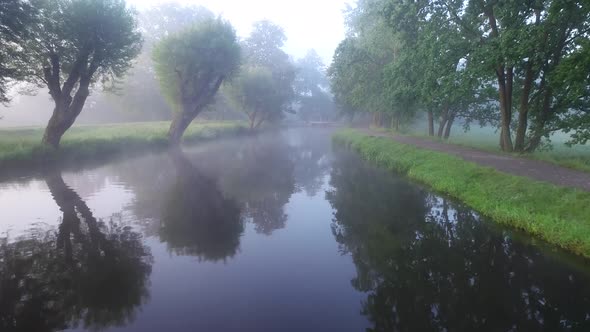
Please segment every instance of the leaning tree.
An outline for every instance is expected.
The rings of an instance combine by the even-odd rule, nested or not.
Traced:
[[[33,35],[22,45],[31,59],[26,75],[30,81],[40,86],[46,86],[55,105],[43,138],[43,143],[57,148],[63,135],[73,124],[83,109],[93,84],[97,82],[106,83],[123,76],[141,50],[142,40],[141,35],[137,28],[137,21],[135,12],[127,7],[124,0],[38,0],[34,2],[39,10],[38,22],[30,27]]]
[[[231,24],[220,18],[215,19],[206,19],[196,23],[191,27],[165,38],[155,46],[153,55],[155,64],[156,74],[161,86],[163,93],[172,105],[176,113],[169,129],[168,138],[172,144],[179,144],[183,134],[192,121],[212,102],[223,81],[232,75],[238,67],[240,62],[240,49],[235,31]]]

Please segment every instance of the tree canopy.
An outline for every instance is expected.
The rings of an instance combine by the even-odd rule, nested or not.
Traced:
[[[172,142],[179,142],[185,130],[195,117],[208,105],[213,102],[214,97],[223,81],[235,73],[240,63],[240,49],[235,32],[231,24],[220,18],[208,18],[178,33],[166,37],[155,46],[153,54],[156,72],[163,94],[177,111],[170,129],[169,137]]]
[[[25,51],[21,46],[29,36],[29,26],[34,24],[38,10],[29,2],[24,0],[2,0],[0,3],[0,103],[7,103],[9,99],[8,93],[9,81],[21,78],[20,73],[20,69],[26,66],[24,61]]]
[[[287,54],[282,50],[286,37],[282,28],[268,21],[261,21],[254,24],[252,33],[243,43],[243,61],[236,79],[230,82],[225,89],[234,106],[246,113],[249,119],[251,129],[256,129],[265,122],[272,122],[282,119],[285,112],[292,112],[292,106],[295,96],[293,84],[296,73],[295,68]]]
[[[315,50],[312,49],[302,58],[295,63],[297,74],[295,79],[294,86],[297,98],[297,113],[300,119],[305,121],[314,120],[318,121],[325,120],[333,120],[335,117],[335,106],[329,88],[329,82],[327,78],[325,66],[322,60]]]
[[[23,68],[22,76],[28,81],[38,85],[47,87],[55,106],[52,116],[48,124],[43,141],[47,144],[57,147],[63,135],[72,125],[82,110],[89,95],[91,85],[96,82],[110,82],[123,75],[130,67],[134,58],[139,54],[142,43],[141,35],[137,28],[137,22],[135,12],[128,8],[124,0],[66,0],[62,1],[36,0],[34,3],[38,12],[36,24],[30,25],[28,31],[31,35],[19,45],[26,52],[27,66]]]
[[[547,0],[527,2],[514,1],[454,0],[432,0],[413,2],[390,0],[361,0],[347,15],[348,36],[337,49],[329,72],[333,91],[338,102],[356,111],[376,113],[377,118],[389,117],[409,123],[427,112],[431,136],[434,135],[434,118],[440,123],[439,134],[444,130],[449,132],[455,118],[460,118],[464,124],[474,121],[484,124],[497,125],[500,130],[500,146],[507,151],[534,151],[540,144],[542,139],[557,131],[573,131],[571,143],[583,143],[589,138],[587,122],[588,76],[581,73],[586,67],[590,26],[590,5],[584,1]]]

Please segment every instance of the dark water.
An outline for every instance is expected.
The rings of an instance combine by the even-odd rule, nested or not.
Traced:
[[[350,152],[332,150],[327,130],[297,130],[205,144],[195,148],[138,157],[83,171],[47,170],[43,175],[0,183],[0,230],[3,235],[0,251],[0,331],[365,331],[590,331],[590,273],[587,262],[479,218],[473,211],[396,176],[367,165]]]

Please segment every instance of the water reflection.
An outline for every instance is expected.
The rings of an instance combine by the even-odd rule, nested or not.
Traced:
[[[114,218],[108,222],[97,220],[81,197],[66,185],[59,171],[51,171],[45,175],[45,180],[50,191],[63,216],[57,228],[35,228],[27,235],[15,240],[3,238],[0,247],[0,331],[55,331],[82,324],[84,328],[97,330],[112,326],[122,326],[132,321],[137,310],[148,298],[148,279],[151,272],[152,257],[148,248],[143,245],[141,236],[130,228],[119,224]]]
[[[587,272],[574,267],[560,264],[531,244],[514,240],[514,234],[496,229],[479,219],[477,215],[464,207],[428,193],[396,177],[374,169],[361,162],[354,156],[344,153],[334,165],[331,183],[334,188],[326,194],[336,212],[333,224],[333,232],[343,251],[352,255],[358,274],[352,281],[353,287],[367,294],[362,313],[373,323],[373,331],[590,331],[590,279]]]
[[[295,184],[293,175],[294,165],[289,155],[290,146],[282,136],[273,136],[272,139],[268,137],[259,137],[248,140],[220,152],[218,165],[227,165],[220,168],[223,189],[227,196],[233,197],[241,203],[244,217],[250,220],[254,225],[257,232],[268,236],[276,230],[284,228],[288,217],[283,208],[288,202],[295,189]]]
[[[228,199],[224,196],[218,187],[215,179],[207,176],[195,166],[191,162],[181,150],[176,149],[169,152],[176,171],[176,179],[170,190],[165,193],[163,210],[159,233],[161,240],[167,243],[169,248],[177,254],[196,256],[204,260],[213,261],[224,260],[235,255],[239,249],[240,239],[244,229],[238,204],[232,199]]]
[[[329,173],[331,166],[331,137],[332,131],[328,130],[307,130],[302,134],[293,133],[290,137],[292,146],[290,153],[292,157],[294,165],[294,175],[296,186],[298,191],[304,191],[310,198],[319,193],[323,186],[325,181],[325,176]]]

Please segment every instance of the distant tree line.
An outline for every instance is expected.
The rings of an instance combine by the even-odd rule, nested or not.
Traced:
[[[427,119],[430,136],[448,137],[455,119],[460,119],[466,124],[474,122],[484,125],[495,125],[499,130],[499,143],[503,151],[532,152],[540,146],[543,139],[558,131],[570,132],[572,143],[586,143],[590,137],[590,34],[590,5],[589,1],[549,0],[515,1],[509,0],[421,0],[415,1],[393,0],[359,0],[358,5],[347,13],[348,36],[337,48],[329,73],[333,94],[344,111],[372,113],[376,124],[398,126],[418,118]]]
[[[0,5],[0,103],[9,104],[11,87],[23,83],[47,90],[54,104],[53,112],[45,131],[43,143],[57,149],[64,134],[74,123],[84,108],[91,93],[100,87],[123,94],[126,107],[133,109],[160,109],[165,114],[172,110],[172,121],[169,133],[170,142],[178,145],[185,130],[195,118],[205,110],[230,107],[241,112],[248,118],[251,128],[255,129],[267,122],[276,122],[284,118],[286,113],[298,113],[301,119],[323,118],[333,116],[334,110],[322,62],[314,51],[296,64],[282,49],[287,37],[282,28],[268,21],[256,22],[249,38],[240,41],[232,24],[203,7],[168,4],[151,8],[140,15],[122,0],[1,0]],[[89,106],[94,112],[100,107]]]

